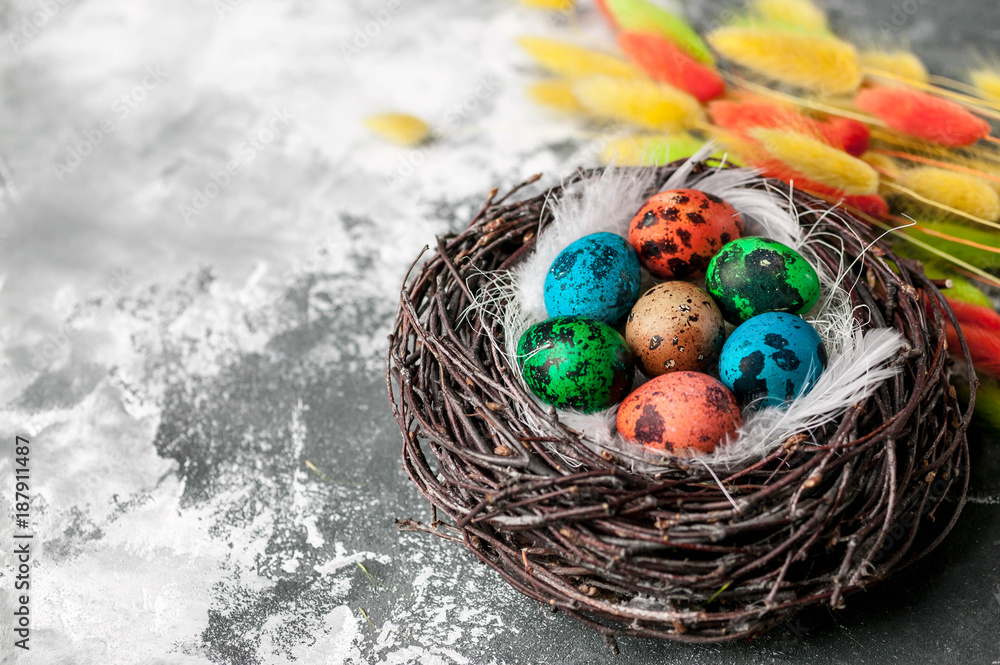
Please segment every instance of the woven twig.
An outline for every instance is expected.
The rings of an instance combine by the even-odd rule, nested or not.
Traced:
[[[814,445],[799,435],[781,443],[766,459],[719,477],[725,493],[705,466],[679,460],[653,475],[636,473],[610,453],[601,453],[530,398],[490,337],[503,338],[502,324],[467,315],[474,293],[487,286],[490,272],[508,269],[531,251],[538,232],[552,221],[545,202],[596,173],[582,171],[549,192],[512,203],[505,202],[537,177],[499,198],[495,189],[466,231],[439,240],[433,253],[403,290],[388,357],[389,393],[404,442],[403,461],[411,480],[451,525],[405,523],[405,528],[435,532],[463,543],[518,591],[591,626],[609,638],[623,634],[705,643],[755,636],[805,607],[823,603],[838,608],[846,595],[867,587],[932,550],[952,528],[965,501],[970,466],[965,432],[972,408],[964,412],[949,381],[952,368],[945,341],[945,321],[956,322],[943,296],[918,263],[895,256],[884,243],[874,242],[868,226],[848,214],[822,215],[829,205],[770,181],[795,200],[805,227],[842,238],[847,257],[864,256],[842,277],[855,305],[866,305],[871,327],[895,326],[909,343],[897,361],[903,370],[833,424],[813,434]],[[838,273],[841,257],[827,246],[814,249],[831,274]],[[677,166],[657,169],[657,189]],[[519,409],[534,414],[532,428],[516,416]]]

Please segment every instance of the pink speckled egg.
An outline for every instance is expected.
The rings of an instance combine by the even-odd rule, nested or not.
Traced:
[[[649,381],[635,390],[622,402],[617,413],[617,427],[620,434],[648,448],[681,456],[689,456],[712,452],[726,437],[734,437],[742,424],[742,415],[734,394],[717,380],[705,374],[685,371],[665,374]]]

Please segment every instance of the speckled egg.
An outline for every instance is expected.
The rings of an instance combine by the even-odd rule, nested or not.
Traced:
[[[706,276],[706,287],[715,299],[727,321],[737,324],[767,312],[805,313],[816,303],[820,292],[820,282],[816,271],[804,257],[792,248],[773,240],[759,237],[745,237],[727,243],[709,264]]]
[[[603,232],[588,235],[570,244],[557,257],[547,273],[544,286],[544,299],[548,316],[578,315],[610,323],[618,322],[627,314],[640,293],[641,270],[635,252],[625,239],[615,234]]]
[[[691,189],[667,190],[649,198],[630,223],[628,238],[638,255],[639,261],[653,274],[662,278],[684,278],[704,271],[712,257],[729,241],[741,237],[744,231],[744,223],[740,214],[730,205],[714,195]]]
[[[709,294],[696,286],[683,281],[669,281],[658,284],[645,293],[634,305],[627,319],[625,338],[636,357],[637,363],[647,376],[654,377],[668,372],[692,370],[705,372],[721,351],[725,337],[724,322],[721,313]]]
[[[716,379],[698,372],[673,372],[653,379],[639,387],[624,400],[617,411],[617,427],[620,434],[647,447],[683,456],[712,452],[726,437],[734,437],[742,422],[742,415],[734,395]]]
[[[525,382],[531,391],[543,401],[559,408],[591,412],[607,408],[621,401],[631,387],[634,374],[633,357],[622,336],[607,324],[579,317],[555,317],[533,325],[523,334],[518,344],[518,360]]]
[[[754,317],[737,327],[726,342],[720,356],[719,371],[722,382],[733,391],[742,404],[746,405],[759,399],[758,406],[781,406],[806,393],[813,387],[826,365],[827,357],[823,342],[815,329],[801,317],[783,312],[771,312]]]

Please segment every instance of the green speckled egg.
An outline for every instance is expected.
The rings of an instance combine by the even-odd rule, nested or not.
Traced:
[[[634,370],[633,357],[622,336],[611,327],[598,321],[577,317],[555,317],[531,326],[522,336],[518,344],[518,361],[526,384],[541,400],[558,408],[592,412],[607,408],[623,400],[632,385]]]
[[[819,297],[820,285],[816,271],[802,255],[788,246],[770,239],[750,236],[734,240],[726,244],[710,262],[706,273],[706,288],[715,300],[727,321],[737,325],[757,315],[769,312],[805,313],[813,307]]]

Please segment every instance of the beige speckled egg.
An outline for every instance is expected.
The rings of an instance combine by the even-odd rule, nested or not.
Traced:
[[[725,340],[724,322],[720,310],[708,293],[694,285],[680,280],[661,283],[647,291],[634,305],[628,317],[625,337],[644,373],[650,378],[675,371],[706,371],[718,356]]]

